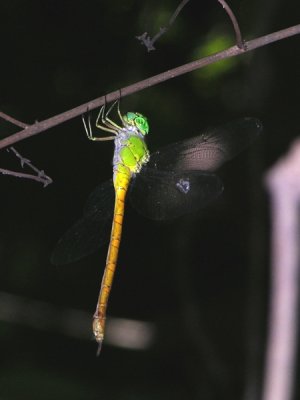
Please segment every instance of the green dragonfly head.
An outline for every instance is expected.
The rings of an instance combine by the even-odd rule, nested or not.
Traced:
[[[149,130],[149,126],[146,116],[145,118],[142,114],[135,112],[127,112],[123,117],[124,124],[135,127],[139,130],[142,135],[144,135],[148,134]]]

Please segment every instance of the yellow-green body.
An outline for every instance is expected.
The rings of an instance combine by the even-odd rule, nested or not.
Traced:
[[[104,274],[102,280],[97,306],[94,316],[93,323],[93,331],[100,350],[104,335],[106,313],[107,305],[117,262],[118,255],[121,239],[125,203],[126,195],[132,175],[140,172],[141,168],[149,159],[149,153],[143,136],[148,133],[149,129],[147,119],[140,114],[130,112],[123,116],[119,115],[124,126],[120,127],[106,117],[101,120],[105,126],[96,124],[97,127],[112,132],[116,135],[114,139],[115,147],[113,162],[113,180],[115,192],[115,204],[111,235]],[[103,139],[88,135],[91,140]]]

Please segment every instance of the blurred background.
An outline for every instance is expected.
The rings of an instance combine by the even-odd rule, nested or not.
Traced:
[[[60,236],[80,217],[86,199],[95,186],[111,177],[112,142],[92,143],[87,140],[80,117],[17,144],[16,149],[54,180],[46,189],[36,182],[1,175],[0,240],[0,397],[5,400],[26,399],[120,399],[124,400],[163,399],[256,399],[260,391],[266,335],[269,286],[269,244],[270,238],[269,201],[264,185],[264,174],[287,150],[299,133],[300,74],[299,35],[260,49],[169,81],[122,99],[121,109],[143,112],[150,121],[149,149],[154,150],[163,145],[199,134],[203,128],[246,116],[257,116],[264,124],[264,134],[254,145],[218,171],[226,187],[223,195],[199,215],[192,215],[164,224],[146,220],[128,206],[117,272],[109,304],[107,336],[100,357],[96,357],[97,347],[92,336],[91,325],[106,257],[107,247],[77,263],[55,268],[50,262],[51,252]],[[153,37],[161,26],[165,27],[180,1],[93,0],[85,2],[61,1],[2,0],[0,13],[1,51],[0,110],[28,124],[48,118],[117,89],[233,45],[235,39],[230,21],[217,1],[188,2],[169,30],[155,44],[156,50],[149,53],[135,37],[147,32]],[[297,0],[257,1],[230,1],[246,40],[300,23],[300,4]],[[19,162],[11,153],[1,150],[0,168],[20,170]],[[0,136],[6,137],[20,129],[4,121],[0,121]]]

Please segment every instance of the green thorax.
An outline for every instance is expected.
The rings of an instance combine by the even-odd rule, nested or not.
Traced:
[[[149,152],[145,140],[145,136],[149,130],[149,126],[146,118],[142,115],[138,113],[129,112],[122,117],[123,127],[119,130],[115,139],[115,148],[113,161],[114,177],[114,181],[116,186],[117,175],[122,175],[129,180],[133,174],[139,173],[143,165],[149,161]]]

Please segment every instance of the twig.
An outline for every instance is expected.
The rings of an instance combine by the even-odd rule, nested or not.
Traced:
[[[187,4],[189,0],[183,0],[179,5],[171,17],[169,21],[169,26],[171,26],[174,22],[178,15],[186,4]]]
[[[32,170],[37,174],[35,175],[26,174],[14,172],[13,176],[24,177],[30,179],[30,178],[39,182],[43,183],[44,187],[45,187],[52,183],[54,181],[48,176],[47,176],[43,170],[40,170],[32,164],[30,160],[23,157],[15,148],[11,146],[8,150],[8,151],[12,151],[20,161],[22,169],[25,166],[29,167]]]
[[[12,151],[19,160],[22,168],[26,166],[33,170],[37,174],[35,175],[18,172],[0,168],[0,173],[4,175],[8,175],[16,177],[34,180],[41,183],[46,187],[53,182],[51,178],[45,174],[43,170],[40,170],[33,165],[29,159],[23,157],[15,148],[11,146],[7,151]],[[26,129],[28,125],[4,113],[0,111],[0,117],[9,122],[13,124]]]
[[[168,31],[182,9],[188,2],[190,0],[182,0],[181,2],[172,15],[168,23],[168,27],[160,27],[159,32],[151,39],[150,35],[146,32],[139,36],[136,36],[137,39],[141,41],[141,43],[145,45],[147,49],[148,52],[155,50],[154,44],[164,33]]]
[[[25,129],[29,126],[28,125],[8,115],[0,111],[0,118],[1,118],[15,125]]]
[[[232,57],[237,56],[272,43],[295,35],[300,33],[300,24],[252,40],[245,43],[245,49],[241,49],[235,46],[228,49],[170,70],[164,72],[147,79],[138,82],[100,97],[43,121],[35,123],[27,128],[1,140],[0,143],[0,149],[8,146],[44,131],[83,114],[88,110],[90,111],[99,107],[108,102],[116,100],[120,97],[120,93],[124,97],[161,83],[168,80],[214,63],[221,60]]]
[[[154,44],[164,33],[168,31],[182,9],[186,5],[189,0],[183,0],[179,5],[169,20],[168,27],[160,27],[159,32],[151,39],[150,35],[146,31],[141,35],[135,37],[147,48],[148,52],[155,50]],[[243,42],[241,32],[236,18],[233,12],[225,0],[217,0],[222,6],[225,10],[229,17],[233,25],[235,33],[236,39],[236,43],[239,48],[245,50],[245,46]]]
[[[48,186],[51,182],[52,184],[52,179],[44,174],[44,171],[40,171],[41,173],[41,175],[35,175],[24,173],[8,170],[0,168],[0,173],[3,175],[8,175],[20,178],[23,178],[37,181],[38,182],[43,183],[44,187]]]
[[[226,0],[218,0],[218,1],[223,7],[227,13],[229,17],[230,18],[234,28],[236,39],[236,43],[239,48],[245,50],[245,45],[242,39],[242,37],[240,29],[236,18],[233,12],[229,6],[225,1]]]

